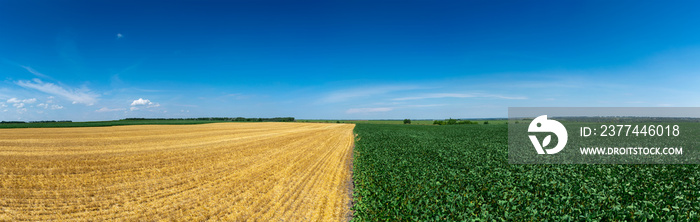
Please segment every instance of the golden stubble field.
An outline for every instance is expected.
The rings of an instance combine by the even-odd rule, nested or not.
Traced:
[[[237,221],[248,220],[271,221],[342,221],[348,218],[350,198],[349,190],[354,124],[284,123],[216,123],[197,125],[153,125],[76,128],[0,129],[0,220],[116,220]]]

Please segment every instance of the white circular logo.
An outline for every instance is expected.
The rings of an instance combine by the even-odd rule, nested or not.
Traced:
[[[533,120],[530,124],[528,128],[528,132],[549,132],[553,133],[557,136],[558,140],[558,144],[554,148],[548,149],[542,149],[550,143],[551,139],[551,135],[546,136],[541,143],[538,140],[535,135],[528,135],[531,141],[536,149],[538,154],[555,154],[559,152],[564,148],[566,144],[568,139],[568,135],[565,127],[559,122],[555,120],[548,120],[546,115],[541,115]]]

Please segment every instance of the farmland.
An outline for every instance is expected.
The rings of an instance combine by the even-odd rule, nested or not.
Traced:
[[[271,123],[213,123],[197,125],[143,125],[108,127],[43,128],[21,129],[0,129],[0,220],[86,220],[179,220],[192,221],[213,220],[234,221],[248,220],[279,221],[334,221],[345,220],[348,214],[351,149],[353,141],[352,124]]]
[[[351,209],[355,221],[398,220],[469,220],[480,219],[501,221],[660,220],[696,221],[700,219],[700,172],[697,165],[513,165],[508,163],[507,124],[431,125],[375,124],[277,123],[217,123],[192,125],[199,122],[185,121],[189,125],[138,125],[107,127],[0,129],[0,220],[78,220],[88,218],[95,220],[188,220],[339,221],[347,220]],[[353,204],[350,209],[350,183],[354,183]],[[177,120],[158,123],[178,124]]]
[[[697,165],[508,165],[507,125],[480,125],[419,126],[368,124],[359,124],[354,128],[358,136],[354,153],[354,203],[355,219],[359,221],[395,220],[469,220],[480,219],[502,221],[629,221],[658,220],[700,221],[700,172]]]

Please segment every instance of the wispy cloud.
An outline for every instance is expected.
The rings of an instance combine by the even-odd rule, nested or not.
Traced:
[[[387,107],[381,107],[377,108],[352,108],[347,110],[346,113],[350,114],[363,113],[364,113],[385,112],[393,110],[393,108]]]
[[[406,105],[402,107],[409,108],[416,108],[429,107],[433,107],[444,106],[448,104],[420,104],[418,105]]]
[[[419,96],[407,97],[403,97],[392,99],[397,101],[414,100],[424,99],[437,98],[470,98],[477,97],[477,96],[473,94],[469,94],[449,93],[435,93],[431,94],[424,94]]]
[[[415,108],[435,107],[444,106],[448,104],[416,104],[414,105],[405,105],[386,107],[364,108],[352,108],[347,110],[346,113],[349,114],[357,114],[368,113],[385,112],[402,109]]]
[[[117,39],[119,39],[123,38],[123,35],[121,33],[117,33]]]
[[[127,109],[123,108],[115,108],[111,109],[106,107],[102,107],[101,109],[95,110],[95,112],[106,112],[123,111]]]
[[[12,98],[7,100],[8,103],[33,103],[37,101],[37,99],[35,98],[27,99],[23,99],[21,100],[16,98]]]
[[[389,86],[385,86],[369,87],[358,88],[346,90],[336,91],[329,94],[321,98],[319,102],[326,103],[330,103],[341,102],[346,101],[351,99],[364,98],[393,92],[410,90],[421,89],[422,87],[407,85],[393,85]]]
[[[95,94],[91,92],[87,89],[76,89],[66,88],[50,83],[44,82],[39,79],[34,78],[33,81],[17,81],[16,84],[23,87],[37,90],[46,93],[62,97],[72,101],[74,105],[75,104],[79,103],[87,105],[92,105],[96,102],[99,95]]]
[[[28,66],[20,66],[25,69],[29,72],[35,75],[36,76],[43,78],[49,79],[53,79],[52,78],[46,75],[41,73],[34,69]]]
[[[246,95],[241,93],[233,93],[231,94],[227,94],[221,97],[221,98],[225,99],[232,98],[234,99],[239,100],[247,99],[251,97],[250,95]]]
[[[55,105],[51,105],[51,109],[54,110],[62,109],[64,108],[63,106],[54,104]]]
[[[394,98],[393,100],[397,101],[414,100],[426,99],[447,98],[488,98],[509,99],[514,100],[527,99],[527,97],[521,96],[508,96],[488,94],[474,93],[432,93],[430,94],[425,94],[417,96],[407,97]]]

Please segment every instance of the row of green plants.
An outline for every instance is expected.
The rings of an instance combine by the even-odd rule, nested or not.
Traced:
[[[354,131],[357,135],[354,153],[354,221],[589,221],[700,221],[700,173],[698,165],[513,165],[508,163],[507,142],[507,125],[480,125],[474,126],[456,125],[441,127],[401,125],[357,124]]]

